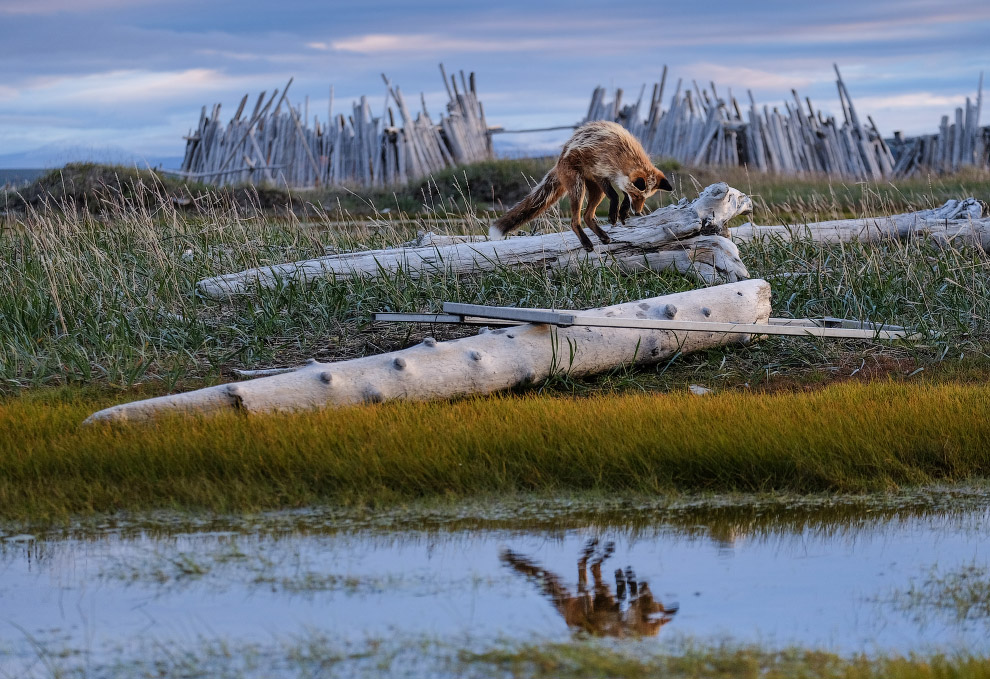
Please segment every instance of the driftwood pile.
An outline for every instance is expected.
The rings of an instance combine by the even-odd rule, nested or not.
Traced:
[[[667,75],[665,66],[660,82],[654,85],[650,99],[644,106],[645,84],[636,103],[622,106],[622,89],[617,90],[613,101],[605,102],[606,90],[600,86],[594,91],[585,121],[610,120],[621,124],[640,139],[647,151],[653,155],[672,158],[691,166],[731,167],[745,165],[755,170],[785,174],[820,174],[853,179],[881,179],[892,174],[894,159],[872,119],[867,115],[868,126],[862,123],[836,65],[837,87],[843,111],[842,123],[815,110],[809,98],[802,101],[793,89],[793,102],[784,102],[783,108],[758,107],[749,91],[750,106],[744,111],[729,90],[721,97],[714,83],[703,89],[694,81],[692,90],[679,79],[668,108],[662,108]]]
[[[276,90],[267,100],[263,91],[249,116],[244,115],[249,95],[245,95],[231,120],[226,125],[220,121],[221,105],[215,105],[209,114],[204,106],[196,130],[188,135],[180,175],[214,185],[264,183],[300,188],[334,185],[384,186],[417,179],[444,168],[492,157],[492,145],[482,105],[477,96],[474,72],[467,78],[460,71],[460,88],[454,75],[448,78],[441,64],[441,71],[449,97],[446,116],[441,112],[439,123],[434,123],[421,96],[422,109],[414,118],[399,88],[382,75],[386,85],[385,121],[374,116],[367,97],[362,96],[349,115],[333,114],[333,90],[332,86],[326,123],[314,115],[310,125],[308,97],[303,108],[294,107],[287,96],[292,79],[280,93]],[[394,101],[398,119],[391,105]]]
[[[956,172],[965,167],[976,167],[982,169],[990,169],[990,127],[980,127],[983,89],[983,76],[981,72],[975,103],[967,96],[964,110],[961,106],[955,110],[954,122],[950,124],[950,119],[948,115],[942,117],[938,133],[906,139],[896,132],[893,147],[898,158],[894,170],[894,175],[905,177],[934,171],[940,173]]]

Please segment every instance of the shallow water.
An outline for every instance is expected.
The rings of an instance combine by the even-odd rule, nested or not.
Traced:
[[[489,527],[367,528],[339,529],[329,517],[307,523],[305,530],[263,531],[232,522],[223,530],[156,531],[108,527],[69,537],[0,533],[0,659],[0,667],[9,673],[42,666],[45,656],[77,657],[90,664],[111,656],[119,659],[148,645],[178,649],[215,639],[259,644],[317,633],[343,643],[412,636],[465,643],[570,639],[579,628],[606,634],[656,633],[658,639],[751,642],[773,647],[799,645],[843,652],[898,652],[963,649],[977,653],[990,653],[990,621],[986,615],[908,598],[903,592],[924,587],[933,572],[990,567],[990,552],[985,541],[990,525],[990,501],[970,501],[963,507],[878,512],[866,506],[828,515],[770,506],[753,515],[723,505],[639,516],[635,507],[624,513],[631,526],[559,515],[521,530],[490,522]],[[578,562],[589,540],[598,538],[598,547],[590,553],[583,597]],[[591,566],[605,555],[597,588]],[[514,552],[517,569],[506,562],[505,549]],[[616,583],[615,569],[632,570]],[[652,600],[643,595],[642,582],[648,582]]]

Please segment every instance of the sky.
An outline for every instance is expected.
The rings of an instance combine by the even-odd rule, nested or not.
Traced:
[[[990,72],[990,1],[943,2],[910,0],[833,0],[827,3],[774,0],[633,3],[609,8],[608,3],[573,0],[545,2],[386,1],[246,0],[0,0],[0,156],[53,145],[120,148],[150,157],[182,156],[185,135],[197,124],[201,106],[221,102],[226,121],[244,94],[280,88],[294,76],[288,98],[297,105],[310,96],[310,114],[325,120],[331,84],[337,113],[365,94],[376,112],[384,105],[383,73],[415,99],[421,91],[434,120],[447,99],[437,65],[442,61],[449,71],[474,71],[489,124],[515,128],[574,124],[584,116],[594,86],[623,87],[627,99],[658,80],[666,64],[669,88],[680,78],[732,90],[742,105],[749,89],[760,104],[781,105],[793,87],[827,112],[840,113],[832,64],[837,62],[860,116],[872,115],[882,133],[934,133],[941,118],[975,95],[981,70]],[[557,135],[500,135],[500,143],[553,149],[567,136]]]

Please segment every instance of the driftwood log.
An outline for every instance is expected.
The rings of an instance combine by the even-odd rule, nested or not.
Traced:
[[[892,239],[928,238],[942,244],[961,244],[974,245],[990,251],[990,215],[985,204],[973,198],[962,200],[950,200],[938,208],[890,216],[826,221],[806,224],[763,226],[749,223],[730,229],[733,242],[745,243],[762,238],[772,238],[787,241],[794,239],[807,238],[823,243],[856,241],[871,242]]]
[[[401,269],[414,278],[436,272],[463,274],[494,270],[501,266],[524,265],[542,265],[551,268],[575,267],[585,263],[614,265],[627,271],[648,267],[655,270],[672,269],[693,276],[707,284],[723,281],[732,282],[749,278],[734,243],[724,237],[728,220],[751,211],[752,203],[748,196],[724,183],[710,185],[693,201],[682,201],[607,229],[612,241],[608,246],[599,244],[594,252],[586,253],[575,234],[570,231],[484,242],[443,242],[417,247],[405,247],[331,255],[309,260],[257,268],[202,280],[197,283],[199,293],[214,298],[250,294],[258,288],[273,288],[290,283],[303,283],[321,278],[372,276]]]
[[[479,335],[440,343],[430,338],[413,347],[389,353],[333,363],[321,363],[314,360],[292,372],[115,406],[91,415],[85,423],[149,419],[175,413],[198,415],[237,410],[249,413],[287,412],[397,399],[424,400],[486,393],[539,382],[561,371],[575,376],[588,375],[631,364],[644,365],[667,360],[677,352],[685,353],[724,344],[749,342],[749,335],[705,332],[654,331],[576,326],[561,328],[538,324],[527,324],[494,330],[483,329]],[[658,318],[745,323],[766,323],[771,312],[769,283],[756,279],[621,304],[576,314],[636,318]]]

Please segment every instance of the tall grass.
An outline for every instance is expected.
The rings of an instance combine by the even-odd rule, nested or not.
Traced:
[[[850,181],[810,176],[786,176],[750,172],[743,168],[686,169],[674,175],[675,192],[691,196],[700,187],[718,181],[724,181],[749,195],[754,201],[754,222],[761,224],[800,223],[910,212],[941,206],[948,200],[975,197],[985,202],[990,201],[990,175],[984,171],[969,170],[950,175],[935,175],[881,182],[865,181]]]
[[[204,508],[227,511],[331,503],[390,502],[429,497],[462,497],[495,493],[592,491],[652,494],[677,490],[813,492],[874,490],[939,481],[957,481],[990,475],[990,400],[988,385],[878,383],[870,385],[848,383],[802,394],[724,394],[712,396],[630,394],[581,398],[510,396],[430,403],[396,403],[282,416],[166,420],[151,426],[78,426],[98,402],[84,398],[56,404],[13,398],[0,405],[0,518],[55,517],[79,513],[162,508]]]
[[[485,230],[490,213],[472,197],[501,181],[493,168],[474,168],[445,176],[424,185],[417,216],[375,205],[370,217],[356,217],[337,207],[310,203],[305,222],[288,213],[266,213],[258,196],[247,206],[225,194],[204,194],[180,209],[170,188],[139,177],[128,184],[106,186],[88,198],[87,210],[67,201],[60,209],[34,209],[0,226],[0,393],[15,393],[26,387],[70,383],[97,383],[118,388],[150,383],[158,393],[230,377],[230,368],[297,364],[307,357],[335,360],[400,348],[428,333],[444,338],[465,331],[443,328],[370,326],[372,312],[437,310],[443,301],[536,306],[589,307],[682,290],[695,284],[672,274],[645,272],[628,275],[606,268],[583,267],[575,271],[549,273],[537,268],[511,268],[460,278],[441,272],[415,280],[404,271],[361,280],[327,280],[263,291],[251,298],[226,303],[199,298],[194,289],[199,278],[356,248],[397,245],[424,229],[477,233]],[[928,347],[913,352],[922,363],[981,353],[990,308],[987,256],[973,249],[940,247],[921,242],[876,245],[763,242],[743,247],[742,255],[752,274],[771,278],[775,315],[852,317],[914,325],[930,335]],[[796,209],[809,220],[857,211],[861,214],[882,214],[941,202],[943,195],[966,196],[975,183],[967,178],[898,185],[844,185],[818,181],[800,182],[740,174],[729,179],[742,189],[756,191],[763,221],[787,221]],[[799,366],[822,357],[822,345],[799,339],[768,344],[778,357],[730,350],[714,357],[721,374],[725,356],[744,382],[775,370],[775,364]],[[694,192],[688,172],[677,170],[683,192]],[[559,211],[536,225],[560,227]]]
[[[405,271],[363,280],[322,281],[308,285],[291,285],[227,304],[198,298],[194,282],[208,276],[363,247],[394,246],[416,235],[416,229],[444,224],[448,230],[481,229],[471,215],[452,215],[440,200],[419,221],[389,214],[370,220],[340,220],[340,214],[305,223],[244,210],[221,197],[201,202],[193,216],[180,212],[169,200],[125,199],[111,190],[93,210],[32,211],[0,231],[0,285],[8,293],[0,297],[0,389],[94,380],[125,387],[155,377],[168,389],[188,379],[217,378],[226,367],[278,362],[294,363],[306,357],[347,358],[401,344],[407,329],[361,334],[373,311],[437,308],[445,300],[523,304],[551,302],[562,306],[619,301],[657,289],[684,289],[689,285],[676,277],[623,277],[616,271],[587,269],[570,275],[562,284],[536,269],[506,269],[469,280],[442,273],[414,280]]]

